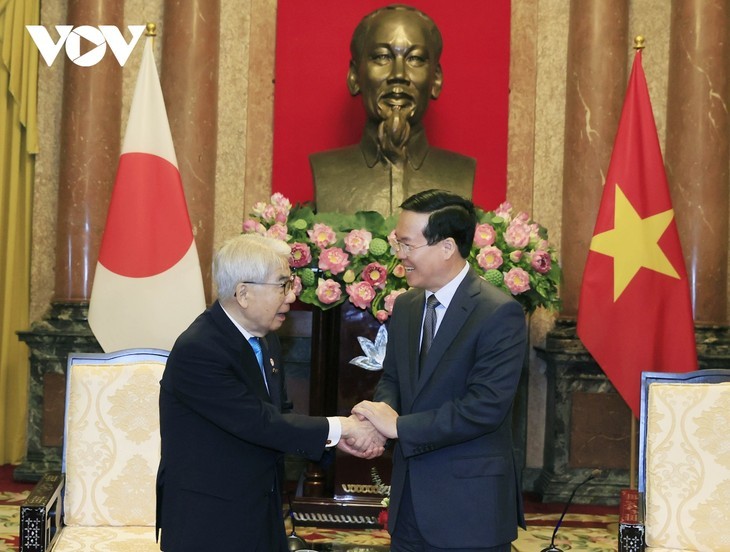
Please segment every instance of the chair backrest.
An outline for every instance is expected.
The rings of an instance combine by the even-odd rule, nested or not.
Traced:
[[[678,374],[655,372],[642,373],[639,449],[639,491],[644,494],[646,545],[650,547],[670,549],[708,551],[730,550],[730,526],[726,521],[730,516],[730,409],[730,370],[710,369]]]
[[[152,349],[129,349],[107,354],[71,353],[68,359],[63,461],[66,483],[64,501],[64,523],[71,526],[155,526],[155,480],[160,454],[159,415],[159,383],[168,355],[167,351]]]

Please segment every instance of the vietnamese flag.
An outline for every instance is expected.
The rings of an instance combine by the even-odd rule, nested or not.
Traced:
[[[170,350],[176,338],[206,308],[200,265],[180,176],[152,48],[152,38],[147,38],[134,93],[94,279],[89,308],[89,325],[105,352],[129,348],[157,348]]]
[[[639,49],[635,57],[583,277],[579,302],[577,332],[580,339],[637,417],[640,411],[641,371],[686,372],[698,369],[692,309],[688,281],[650,101]]]

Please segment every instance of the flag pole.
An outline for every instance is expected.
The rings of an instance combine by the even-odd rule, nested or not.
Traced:
[[[156,24],[152,22],[147,22],[146,27],[145,36],[150,37],[151,37],[153,50],[154,48],[154,39],[157,35],[156,28]]]
[[[630,489],[637,489],[638,454],[637,437],[638,431],[637,424],[637,420],[632,411],[631,414],[630,455]],[[645,38],[641,35],[637,35],[634,39],[634,44],[633,48],[637,52],[644,49],[645,45]]]

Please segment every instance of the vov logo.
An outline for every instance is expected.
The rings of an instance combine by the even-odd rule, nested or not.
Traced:
[[[52,64],[65,44],[66,55],[74,64],[84,67],[89,67],[98,63],[104,56],[108,45],[120,65],[124,65],[145,29],[146,25],[131,25],[127,26],[132,36],[130,42],[126,41],[121,32],[116,26],[108,25],[100,25],[96,27],[85,25],[74,27],[70,25],[56,25],[55,28],[59,36],[58,42],[54,42],[46,28],[40,25],[27,25],[26,28],[48,66]],[[92,49],[81,54],[81,38],[94,45]]]

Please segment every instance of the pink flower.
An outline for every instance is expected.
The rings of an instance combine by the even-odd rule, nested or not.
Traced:
[[[511,252],[510,251],[509,258],[512,263],[517,263],[522,259],[523,255],[523,251],[519,250],[516,250]]]
[[[504,282],[513,295],[516,295],[524,292],[530,289],[529,276],[525,270],[516,267],[509,270],[504,277]]]
[[[262,215],[267,206],[268,205],[264,202],[260,201],[254,204],[252,208],[252,214],[260,218]]]
[[[291,252],[289,260],[290,266],[294,268],[301,268],[309,265],[312,261],[311,250],[307,244],[299,242],[291,243]]]
[[[271,222],[275,221],[276,217],[276,209],[272,204],[267,204],[264,208],[261,215],[262,219],[266,222]]]
[[[319,301],[324,304],[332,304],[336,302],[341,298],[342,290],[339,284],[335,280],[331,279],[323,280],[325,279],[320,279],[315,293]]]
[[[387,268],[379,263],[374,262],[367,265],[362,272],[362,279],[370,284],[374,287],[381,289],[384,289],[387,278]]]
[[[286,225],[279,223],[275,223],[267,230],[265,235],[270,237],[284,241],[287,241],[290,236],[287,233],[287,229]]]
[[[336,241],[336,235],[332,228],[322,223],[315,223],[312,229],[307,231],[309,237],[317,248],[322,249],[332,244]]]
[[[399,278],[403,278],[404,277],[406,273],[406,269],[405,268],[402,264],[399,264],[394,267],[393,271],[393,275]]]
[[[288,213],[291,209],[292,205],[288,198],[278,192],[271,195],[270,199],[272,204],[276,207]]]
[[[541,240],[539,232],[540,232],[540,228],[539,224],[535,223],[531,223],[530,225],[529,223],[530,231],[530,235],[531,239],[536,240]]]
[[[494,229],[490,224],[486,223],[482,223],[477,226],[475,231],[474,242],[475,245],[480,248],[487,246],[493,245],[496,237],[496,233]]]
[[[353,255],[366,255],[368,252],[369,245],[372,239],[372,234],[368,231],[359,229],[350,231],[344,239],[346,252],[347,251]]]
[[[495,215],[500,217],[508,223],[511,219],[511,215],[512,207],[511,203],[507,202],[502,202],[494,212]]]
[[[301,279],[299,276],[295,276],[294,279],[293,284],[293,288],[292,288],[294,292],[297,297],[300,296],[303,290],[303,287]]]
[[[380,322],[383,323],[389,318],[390,314],[385,310],[378,310],[375,314],[376,319]]]
[[[496,269],[502,265],[503,263],[502,253],[500,249],[494,246],[488,246],[481,249],[476,258],[478,264],[485,270]]]
[[[514,219],[509,225],[504,234],[505,242],[510,246],[516,248],[523,248],[529,244],[530,238],[530,227],[522,221],[518,219]]]
[[[531,252],[530,257],[530,261],[531,265],[538,273],[545,274],[549,272],[551,268],[551,261],[550,256],[548,252],[541,250]]]
[[[327,270],[334,275],[338,274],[344,271],[349,264],[349,257],[341,248],[333,247],[331,248],[323,249],[320,254],[318,266],[321,270]]]
[[[266,231],[266,229],[264,225],[258,221],[253,219],[246,219],[243,224],[243,233],[256,233],[264,235]]]
[[[529,214],[523,211],[520,211],[514,218],[514,220],[518,220],[521,222],[525,224],[529,224]]]
[[[398,296],[406,292],[406,288],[393,291],[385,297],[384,302],[384,308],[388,313],[392,313],[395,300]]]
[[[346,292],[348,293],[350,302],[358,308],[365,309],[369,307],[375,297],[375,291],[372,285],[366,281],[362,281],[346,286]]]

